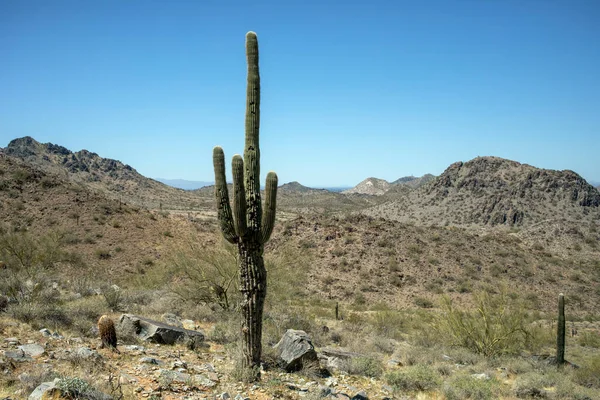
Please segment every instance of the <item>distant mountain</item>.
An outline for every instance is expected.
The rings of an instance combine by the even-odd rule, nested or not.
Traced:
[[[600,193],[577,174],[571,170],[558,171],[542,169],[497,157],[479,157],[467,162],[457,162],[451,165],[437,178],[428,184],[409,192],[402,198],[392,200],[369,209],[364,213],[374,216],[380,216],[403,221],[411,220],[426,223],[462,225],[489,225],[530,226],[559,220],[579,222],[600,218]]]
[[[385,180],[371,177],[364,180],[357,185],[353,188],[344,191],[341,193],[348,194],[360,194],[373,195],[377,196],[382,195],[388,191],[391,186],[391,184]]]
[[[339,186],[337,187],[318,187],[315,189],[324,189],[328,191],[338,193],[353,188],[349,186]]]
[[[102,192],[113,198],[125,200],[151,208],[168,207],[180,208],[182,204],[196,204],[199,199],[191,193],[168,186],[162,183],[139,174],[134,168],[117,160],[102,157],[97,154],[84,149],[77,152],[73,152],[62,146],[50,143],[41,143],[29,136],[12,140],[2,151],[5,155],[25,161],[44,171],[56,174],[94,190]]]
[[[172,187],[187,190],[193,190],[201,188],[207,186],[214,185],[214,182],[197,181],[193,181],[180,179],[175,179],[153,178],[157,181],[165,184]]]
[[[417,188],[435,179],[435,176],[431,174],[426,174],[421,177],[409,176],[400,178],[390,184],[394,185],[405,185],[412,188]]]
[[[387,193],[405,193],[405,188],[414,189],[420,187],[433,180],[436,176],[429,174],[427,174],[421,177],[408,176],[400,178],[390,183],[385,180],[371,177],[366,179],[353,188],[342,191],[345,194],[359,194],[377,196],[381,196]]]
[[[314,189],[303,185],[296,181],[294,181],[280,186],[278,189],[278,193],[298,193],[307,194],[327,192],[327,189]]]

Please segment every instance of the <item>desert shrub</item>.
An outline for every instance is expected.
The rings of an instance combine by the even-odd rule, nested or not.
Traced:
[[[253,381],[257,374],[257,372],[254,368],[258,369],[258,366],[251,368],[253,369],[247,367],[243,365],[243,359],[242,346],[241,341],[238,341],[226,347],[228,353],[233,360],[233,368],[230,373],[230,377],[235,381],[248,383]]]
[[[68,398],[75,398],[75,399],[91,397],[96,391],[89,383],[79,378],[64,378],[57,381],[56,387],[62,391]]]
[[[216,323],[208,335],[208,339],[217,343],[224,344],[233,343],[240,338],[240,316],[236,313],[224,313],[221,320]]]
[[[494,379],[480,379],[467,375],[456,375],[443,384],[443,390],[444,394],[448,400],[476,399],[478,400],[497,399],[498,397],[499,382]]]
[[[354,304],[357,306],[361,306],[365,304],[366,302],[366,297],[361,293],[359,292],[355,294],[354,299]]]
[[[218,246],[211,249],[207,249],[198,245],[198,241],[188,240],[186,246],[180,248],[170,260],[173,266],[175,278],[169,287],[171,291],[186,301],[198,304],[215,305],[225,310],[235,309],[239,302],[237,254],[236,246],[224,242],[223,246]]]
[[[19,376],[19,382],[22,390],[26,393],[31,393],[39,385],[44,382],[52,381],[54,378],[58,377],[56,372],[52,370],[39,365],[35,365],[32,370],[27,373],[24,373]]]
[[[445,353],[450,359],[453,364],[466,365],[475,365],[479,363],[483,360],[483,356],[470,350],[470,349],[462,347],[458,347],[454,348],[446,349]]]
[[[396,311],[379,311],[372,314],[371,320],[371,324],[377,333],[389,338],[399,339],[402,338],[402,331],[406,331],[408,325],[407,318],[403,313]]]
[[[272,306],[295,300],[306,295],[306,286],[300,283],[306,281],[306,273],[311,261],[312,254],[295,248],[291,243],[279,246],[276,252],[268,252],[265,256],[265,265],[268,272],[268,294],[266,301],[266,306]]]
[[[99,248],[101,249],[97,249],[95,252],[96,257],[101,260],[106,260],[111,258],[111,255],[109,250],[104,248]]]
[[[582,387],[573,382],[573,378],[577,381],[577,375],[573,375],[569,370],[558,370],[554,367],[550,367],[518,376],[514,384],[514,390],[517,397],[522,398],[538,398],[549,397],[559,399],[588,400],[597,397],[597,389]]]
[[[485,292],[474,293],[476,307],[474,311],[464,311],[456,308],[448,297],[443,298],[443,312],[435,320],[433,326],[450,345],[462,346],[488,357],[507,353],[511,354],[519,352],[527,346],[530,334],[526,328],[526,314],[523,307],[519,302],[508,297],[505,290],[496,296]]]
[[[371,377],[376,378],[381,376],[383,370],[382,365],[380,360],[374,358],[368,357],[355,357],[357,358],[352,358],[345,362],[341,369],[343,369],[350,374]]]
[[[422,297],[416,297],[414,301],[415,305],[422,308],[433,308],[434,306],[433,302],[430,300],[426,298]]]
[[[40,270],[49,269],[64,258],[64,253],[62,249],[62,241],[64,234],[56,232],[41,236],[35,237],[26,231],[20,231],[14,232],[4,228],[0,228],[0,257],[4,262],[6,267],[14,273],[21,273],[30,278],[37,274]]]
[[[579,345],[584,346],[596,348],[600,348],[600,334],[596,332],[592,331],[583,331],[578,337],[578,341]]]
[[[581,368],[577,369],[574,374],[574,380],[579,384],[586,387],[600,389],[600,355],[595,355],[584,362],[581,366]]]
[[[263,324],[263,341],[271,346],[276,344],[288,329],[302,330],[314,336],[317,330],[312,321],[302,313],[298,311],[280,308],[275,309],[269,309],[264,313]]]
[[[81,296],[85,297],[94,295],[95,293],[91,279],[85,274],[73,277],[70,282],[71,290],[75,293],[79,293]]]
[[[113,312],[122,310],[123,302],[123,296],[121,290],[112,286],[103,290],[102,293],[108,307]]]
[[[26,323],[28,323],[35,329],[47,328],[52,329],[63,328],[71,326],[72,322],[72,318],[59,306],[55,304],[46,304],[35,302],[24,302],[17,304],[11,305],[8,311],[12,317]]]
[[[441,379],[435,370],[428,366],[422,365],[415,365],[396,371],[389,372],[385,376],[386,381],[396,390],[407,391],[426,391],[435,389],[441,385]]]
[[[392,354],[395,348],[394,343],[392,340],[382,337],[378,335],[370,336],[370,340],[367,342],[367,346],[379,353],[388,354]]]

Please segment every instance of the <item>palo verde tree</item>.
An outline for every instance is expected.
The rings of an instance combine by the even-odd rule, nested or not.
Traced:
[[[247,79],[247,91],[245,125],[245,144],[243,160],[239,154],[234,155],[232,163],[233,185],[233,211],[230,204],[225,172],[224,154],[222,148],[217,146],[213,151],[213,159],[215,174],[215,193],[218,210],[218,218],[223,236],[231,243],[237,244],[240,282],[242,321],[242,367],[250,372],[249,376],[250,380],[259,380],[260,370],[263,308],[267,289],[267,272],[264,265],[263,255],[264,245],[268,240],[272,232],[275,219],[277,185],[278,179],[274,172],[269,172],[266,179],[265,201],[264,210],[261,203],[260,180],[259,122],[260,118],[260,84],[258,46],[257,37],[254,32],[247,32],[246,37],[246,50],[248,70]]]

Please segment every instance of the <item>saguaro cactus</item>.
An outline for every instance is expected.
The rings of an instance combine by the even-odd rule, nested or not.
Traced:
[[[215,147],[213,151],[213,159],[215,174],[215,193],[218,210],[218,218],[223,236],[230,242],[237,244],[239,253],[239,275],[242,298],[241,308],[243,319],[242,323],[243,351],[243,367],[251,371],[251,381],[261,378],[259,370],[261,355],[262,325],[262,316],[267,287],[267,272],[264,265],[263,256],[264,245],[268,240],[272,232],[275,219],[276,197],[278,178],[274,172],[269,172],[266,179],[265,204],[264,211],[261,204],[260,181],[259,123],[260,117],[260,86],[258,44],[256,34],[250,31],[246,35],[246,51],[248,68],[244,158],[237,154],[233,156],[232,164],[233,184],[233,211],[230,206],[228,190],[225,175],[224,153],[221,147]]]
[[[558,366],[562,366],[565,361],[565,325],[564,302],[564,295],[560,292],[558,299],[558,311],[557,334],[557,346],[556,361]]]

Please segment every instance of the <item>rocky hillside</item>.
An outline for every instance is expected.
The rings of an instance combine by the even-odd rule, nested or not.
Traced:
[[[171,187],[149,178],[143,176],[130,166],[119,161],[102,157],[95,153],[85,150],[73,152],[62,146],[50,143],[40,143],[29,136],[12,140],[2,151],[5,155],[25,161],[42,170],[63,176],[74,182],[80,183],[94,190],[102,192],[115,199],[120,199],[149,208],[187,208],[197,205],[199,200],[193,193]]]
[[[371,177],[366,179],[353,188],[343,191],[344,194],[358,194],[374,196],[381,196],[391,191],[395,193],[404,193],[405,189],[415,189],[420,187],[435,179],[435,175],[427,174],[421,177],[409,176],[400,178],[390,183],[385,180]]]
[[[421,177],[409,176],[400,178],[397,180],[392,182],[392,185],[403,185],[407,186],[411,188],[417,188],[422,186],[435,179],[435,176],[431,174],[426,174]]]
[[[434,226],[427,227],[357,215],[341,217],[309,216],[279,223],[265,251],[271,253],[292,245],[311,258],[307,272],[309,278],[305,284],[310,293],[318,297],[349,302],[356,301],[374,304],[381,302],[403,308],[411,308],[424,299],[436,305],[445,293],[461,303],[469,303],[472,291],[481,290],[495,292],[502,281],[518,294],[535,300],[536,308],[552,310],[556,293],[562,292],[577,295],[580,309],[593,310],[600,306],[600,294],[594,290],[600,277],[597,272],[600,267],[600,223],[581,224],[577,230],[559,232],[554,242],[546,242],[540,235],[533,237],[521,233],[490,230],[481,232],[463,228]]]
[[[202,227],[200,222],[195,222],[185,216],[148,210],[125,201],[114,199],[101,192],[89,189],[85,184],[74,182],[66,177],[38,168],[17,158],[0,154],[0,250],[0,258],[6,266],[11,267],[11,263],[20,268],[25,264],[45,263],[49,267],[67,270],[74,269],[70,275],[74,278],[91,274],[121,281],[136,274],[152,265],[173,248],[176,243]],[[25,249],[28,255],[26,260],[21,254]],[[19,250],[18,246],[27,248]]]
[[[479,157],[467,162],[457,162],[448,167],[445,172],[429,184],[408,193],[403,197],[391,200],[366,211],[368,215],[427,224],[475,226],[491,226],[498,225],[527,227],[561,221],[575,222],[580,221],[597,221],[600,214],[600,193],[576,173],[568,170],[562,171],[547,170],[496,157]]]

